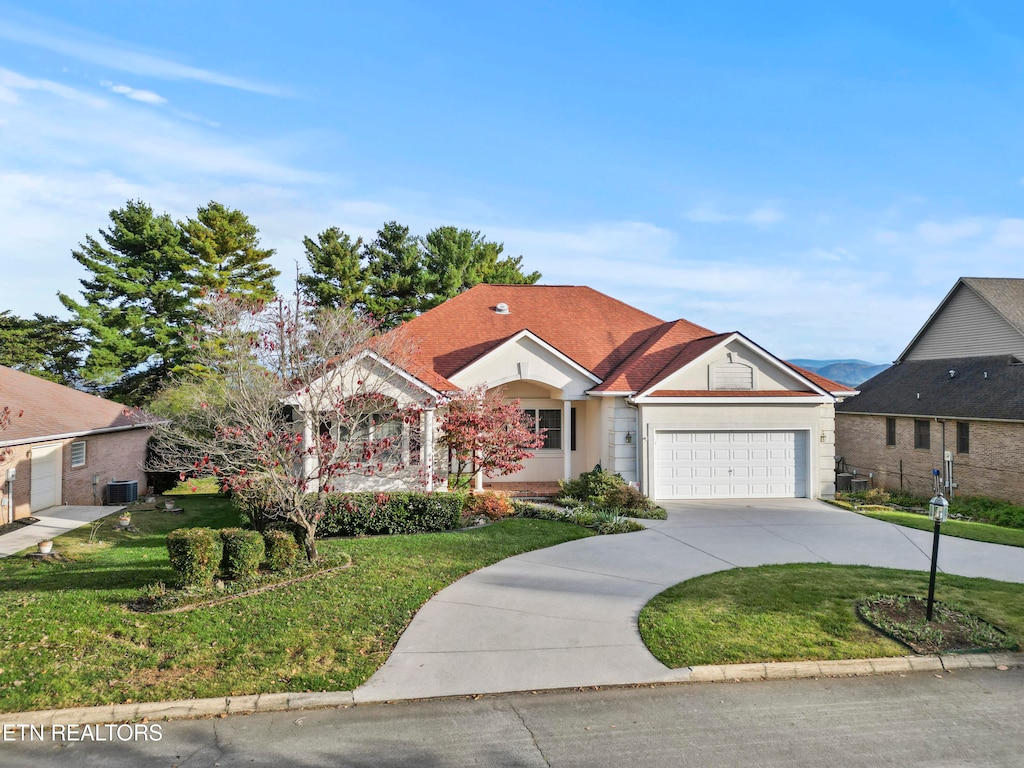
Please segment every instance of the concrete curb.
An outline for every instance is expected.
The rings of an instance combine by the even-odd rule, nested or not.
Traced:
[[[696,666],[672,670],[662,679],[639,684],[626,684],[615,686],[595,686],[601,689],[673,683],[730,682],[925,672],[1024,667],[1024,653],[980,653],[898,657],[856,660],[787,662]],[[277,693],[51,710],[0,714],[0,719],[7,723],[29,725],[124,723],[146,719],[152,721],[267,712],[355,706],[353,691],[316,693]],[[361,700],[362,704],[391,703],[397,699]],[[461,695],[444,698],[465,698]]]

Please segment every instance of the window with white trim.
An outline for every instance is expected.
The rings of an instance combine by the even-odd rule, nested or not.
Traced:
[[[84,467],[86,463],[86,441],[76,441],[71,444],[70,449],[70,464],[71,468],[77,468]]]
[[[527,408],[522,411],[527,417],[526,422],[531,425],[534,431],[540,433],[543,429],[543,438],[544,442],[540,449],[562,449],[562,409],[537,409]]]

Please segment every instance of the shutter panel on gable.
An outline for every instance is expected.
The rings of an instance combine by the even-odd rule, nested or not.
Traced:
[[[753,368],[742,363],[734,362],[713,366],[712,371],[711,389],[724,391],[753,390]]]

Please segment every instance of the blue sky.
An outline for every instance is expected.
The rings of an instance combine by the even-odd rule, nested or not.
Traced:
[[[303,239],[333,225],[366,238],[388,219],[408,224],[417,234],[447,223],[480,230],[553,284],[586,284],[666,319],[683,317],[718,331],[738,330],[786,358],[856,358],[887,363],[899,353],[959,276],[1024,276],[1024,5],[1007,2],[548,3],[362,2],[49,2],[0,2],[0,310],[63,314],[55,292],[77,293],[81,272],[69,252],[108,223],[107,212],[136,197],[181,219],[212,199],[245,211],[277,253],[281,289],[290,290]]]

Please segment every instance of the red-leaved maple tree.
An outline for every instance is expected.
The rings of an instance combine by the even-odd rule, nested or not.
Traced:
[[[464,477],[476,475],[477,471],[490,478],[511,474],[522,469],[524,460],[533,457],[533,451],[544,445],[543,430],[535,430],[533,420],[521,410],[520,400],[506,400],[501,389],[488,390],[485,385],[478,385],[452,396],[440,422],[442,434],[440,441],[450,451],[455,487]]]

